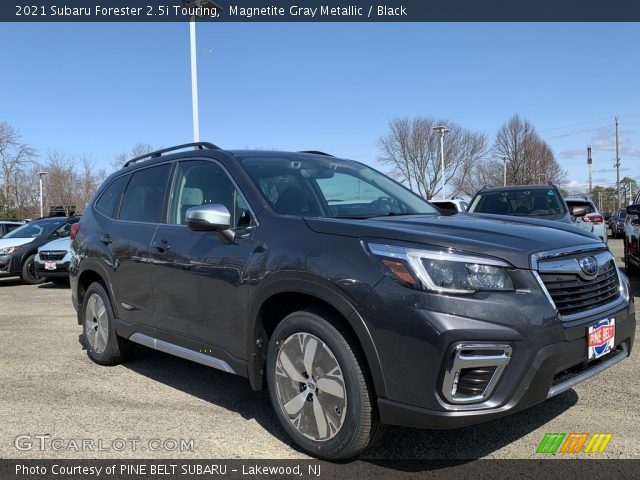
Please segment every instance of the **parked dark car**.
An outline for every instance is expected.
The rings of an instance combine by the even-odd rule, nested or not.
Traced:
[[[611,228],[613,238],[618,238],[624,236],[625,218],[626,220],[627,213],[625,207],[617,210],[615,214],[611,218],[610,228]]]
[[[571,223],[571,216],[569,210],[560,192],[555,185],[545,184],[547,185],[516,185],[501,187],[483,188],[472,198],[467,211],[471,213],[478,213],[537,218]]]
[[[613,212],[602,212],[602,215],[604,219],[605,224],[607,224],[610,228],[611,224],[611,221],[614,219],[615,215],[616,212],[612,213]]]
[[[24,224],[24,222],[10,221],[6,221],[2,220],[4,221],[0,221],[0,238],[15,229],[18,228]]]
[[[314,456],[330,459],[348,458],[364,450],[380,436],[383,424],[431,428],[452,428],[494,419],[544,401],[628,357],[637,327],[628,282],[608,249],[593,236],[561,222],[468,214],[440,215],[433,206],[398,183],[363,164],[316,152],[226,151],[206,142],[161,150],[130,161],[103,183],[78,224],[72,227],[71,289],[87,354],[97,364],[110,365],[126,360],[136,343],[248,378],[255,391],[267,387],[278,419],[298,446]],[[548,215],[564,215],[566,208],[554,189],[546,188]]]
[[[80,217],[47,217],[31,221],[12,231],[0,239],[0,277],[19,276],[25,283],[36,284],[42,283],[45,279],[37,274],[35,270],[34,259],[39,247],[52,240],[69,236],[71,225],[78,222]]]

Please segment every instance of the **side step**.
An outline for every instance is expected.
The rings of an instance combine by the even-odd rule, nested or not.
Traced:
[[[167,342],[139,333],[135,333],[128,339],[134,342],[156,350],[171,354],[187,360],[230,373],[236,374],[232,367],[226,362],[220,359]]]

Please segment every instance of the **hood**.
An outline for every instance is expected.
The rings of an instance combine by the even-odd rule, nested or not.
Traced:
[[[573,225],[555,221],[498,215],[460,213],[453,216],[421,215],[378,217],[371,219],[356,220],[323,218],[305,218],[307,224],[314,232],[359,237],[368,237],[432,245],[496,257],[505,260],[518,268],[531,268],[530,259],[533,253],[583,245],[598,245],[607,248],[598,237]]]
[[[15,247],[23,245],[31,242],[36,239],[34,238],[13,238],[1,239],[0,237],[0,248]]]
[[[38,251],[69,251],[71,247],[71,241],[69,237],[57,239],[47,243],[38,248]]]

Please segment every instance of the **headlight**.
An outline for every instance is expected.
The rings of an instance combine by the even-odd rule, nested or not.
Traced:
[[[508,272],[509,264],[497,259],[449,252],[445,249],[419,249],[375,243],[365,243],[366,247],[373,257],[388,275],[400,283],[411,288],[450,293],[473,293],[479,291],[513,291],[514,287]]]
[[[0,255],[6,255],[11,254],[15,251],[17,247],[13,246],[15,247],[10,247],[0,248]]]

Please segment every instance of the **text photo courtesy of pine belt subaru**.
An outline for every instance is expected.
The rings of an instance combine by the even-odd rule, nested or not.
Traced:
[[[47,217],[31,221],[10,232],[0,239],[0,277],[15,276],[20,277],[25,283],[34,284],[44,283],[45,279],[37,274],[34,261],[39,247],[55,239],[68,237],[72,224],[77,223],[80,217],[75,216],[71,217]]]
[[[351,458],[376,442],[385,424],[436,429],[469,425],[513,413],[552,397],[624,360],[632,350],[636,321],[627,278],[616,266],[612,254],[598,238],[569,224],[536,219],[467,214],[441,215],[433,206],[401,185],[365,165],[318,152],[228,151],[206,142],[173,147],[133,159],[104,182],[72,231],[71,288],[88,356],[97,364],[110,365],[127,360],[137,343],[247,378],[253,390],[268,389],[277,418],[298,447],[314,456],[329,459]]]

